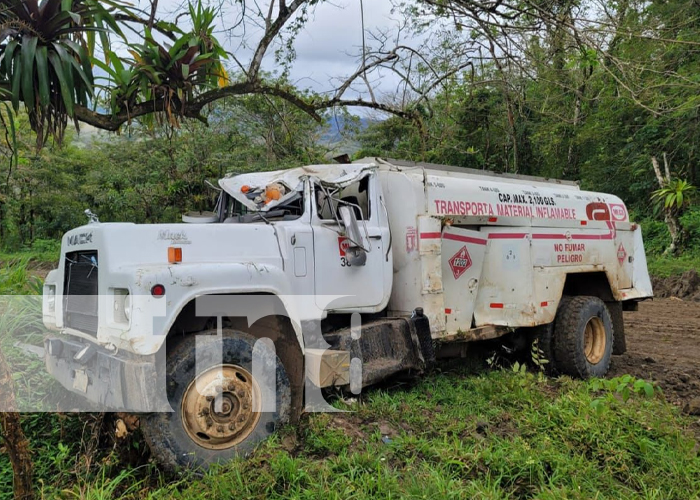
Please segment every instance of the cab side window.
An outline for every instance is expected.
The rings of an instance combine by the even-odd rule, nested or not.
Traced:
[[[370,176],[366,177],[341,189],[336,188],[315,186],[315,196],[319,218],[325,220],[333,220],[339,216],[339,208],[343,205],[348,205],[354,208],[357,220],[369,220],[371,215],[371,206],[369,194],[369,184]]]

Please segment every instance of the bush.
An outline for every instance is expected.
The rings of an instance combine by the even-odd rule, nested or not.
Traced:
[[[653,219],[644,219],[639,222],[642,228],[644,244],[645,249],[647,254],[652,255],[661,255],[671,242],[670,234],[664,222]]]
[[[666,225],[663,221],[656,218],[646,217],[637,218],[633,212],[630,219],[638,221],[642,228],[645,248],[648,255],[661,255],[666,249],[671,241],[670,234]],[[683,255],[698,255],[700,248],[700,206],[695,205],[690,207],[679,219],[681,226],[687,233],[687,237],[684,242]]]
[[[689,208],[680,218],[681,225],[688,232],[688,239],[686,243],[686,247],[691,250],[698,249],[700,248],[700,206],[696,205]]]

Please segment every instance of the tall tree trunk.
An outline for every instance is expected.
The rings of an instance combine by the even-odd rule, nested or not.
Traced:
[[[664,203],[663,209],[664,215],[664,220],[671,236],[671,242],[663,254],[674,254],[678,249],[680,245],[682,236],[681,226],[676,213],[672,208],[667,208]],[[663,153],[664,167],[664,173],[662,174],[658,160],[655,155],[651,157],[651,162],[660,188],[662,189],[671,182],[670,167],[666,153]]]
[[[574,106],[573,120],[570,140],[568,148],[566,169],[565,173],[567,178],[572,179],[579,179],[580,175],[577,149],[575,146],[575,142],[579,127],[582,120],[582,106],[586,91],[587,83],[593,72],[593,67],[590,66],[582,71],[582,82],[576,89],[575,94],[576,96]]]
[[[500,61],[499,56],[496,51],[495,45],[493,39],[489,38],[489,49],[494,63],[499,72],[501,79],[501,87],[506,107],[506,114],[508,125],[507,129],[512,143],[513,163],[512,173],[518,173],[519,163],[518,158],[519,154],[516,122],[515,113],[516,109],[511,94],[506,69]],[[512,169],[506,168],[507,173]]]
[[[574,109],[573,121],[571,135],[569,142],[567,156],[567,163],[565,168],[564,177],[568,179],[572,179],[577,180],[579,176],[578,165],[577,159],[575,158],[574,143],[577,130],[579,124],[582,104],[582,95],[577,91],[575,100]]]
[[[0,412],[0,436],[10,459],[13,471],[13,484],[14,496],[16,500],[30,500],[34,498],[34,493],[32,488],[33,468],[28,441],[21,426],[20,415],[17,411],[11,374],[3,353],[0,348],[0,407],[7,412]]]

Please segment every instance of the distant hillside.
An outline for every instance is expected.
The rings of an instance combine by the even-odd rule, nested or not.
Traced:
[[[323,145],[331,149],[331,156],[342,153],[346,153],[351,155],[360,149],[360,145],[355,139],[358,133],[366,130],[369,125],[376,121],[365,117],[353,117],[348,119],[344,116],[339,116],[333,115],[322,127],[319,142]]]

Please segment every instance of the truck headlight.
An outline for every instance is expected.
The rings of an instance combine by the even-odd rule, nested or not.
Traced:
[[[131,298],[128,289],[115,288],[113,289],[114,303],[114,321],[118,323],[128,324],[131,317]]]
[[[48,339],[45,344],[46,344],[46,349],[49,355],[53,357],[57,357],[61,355],[63,347],[63,342],[59,339],[54,338],[52,339]]]
[[[123,312],[127,320],[131,320],[131,298],[127,291],[126,297],[125,295],[124,299]]]
[[[56,297],[56,289],[55,285],[45,285],[44,290],[44,296],[46,297],[46,301],[48,309],[51,313],[55,311]]]

